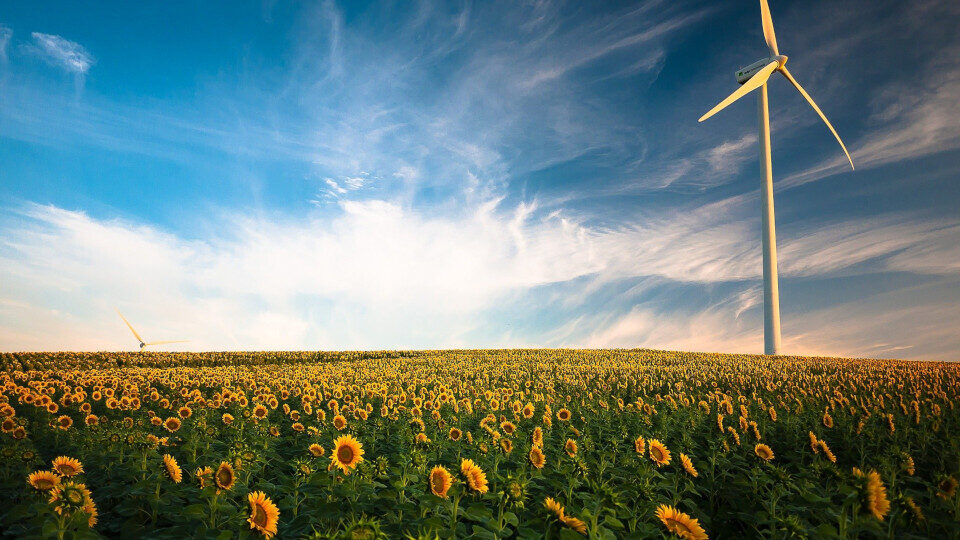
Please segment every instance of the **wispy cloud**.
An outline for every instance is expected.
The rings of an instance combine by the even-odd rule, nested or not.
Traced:
[[[13,31],[9,28],[1,24],[0,25],[0,62],[7,62],[7,48],[10,42],[13,35]]]
[[[33,32],[32,36],[33,42],[27,49],[36,53],[52,64],[72,73],[85,74],[95,62],[94,57],[81,45],[57,35]]]
[[[540,335],[560,343],[678,345],[731,349],[756,340],[746,320],[737,322],[743,313],[757,307],[757,280],[760,251],[742,225],[727,226],[713,216],[736,210],[737,200],[683,216],[667,215],[617,230],[591,228],[558,214],[539,215],[534,204],[499,208],[495,199],[448,218],[430,217],[386,201],[341,201],[337,217],[274,222],[234,214],[215,229],[232,232],[203,240],[187,240],[152,227],[123,221],[95,219],[83,213],[36,205],[5,219],[0,257],[1,296],[0,325],[8,331],[3,348],[23,348],[46,337],[48,347],[80,347],[99,339],[105,346],[120,347],[125,336],[110,314],[113,304],[133,313],[151,333],[191,337],[191,348],[306,348],[448,346],[484,345],[501,338],[484,329],[496,324],[498,310],[508,309],[521,318],[553,300],[552,287],[562,287],[565,309],[581,310],[609,294],[609,287],[639,279],[695,289],[724,282],[737,289],[724,300],[686,312],[662,304],[647,285],[622,294],[640,307],[620,321],[611,313],[584,319],[564,335],[566,319],[514,338],[528,344]],[[823,276],[870,261],[888,260],[869,271],[893,270],[952,274],[959,262],[947,259],[931,243],[930,232],[938,229],[942,244],[960,239],[960,226],[829,224],[808,238],[784,238],[784,277]],[[711,320],[742,326],[744,334],[731,336],[719,331],[708,340]],[[50,336],[46,324],[62,329],[88,318],[77,330]],[[927,255],[914,265],[910,251]],[[897,242],[883,242],[884,236],[897,236]]]

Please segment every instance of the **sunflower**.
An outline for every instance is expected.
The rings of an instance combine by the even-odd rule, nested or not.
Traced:
[[[84,472],[82,464],[78,459],[65,456],[61,456],[54,459],[52,462],[53,469],[62,476],[67,477],[71,477]]]
[[[543,447],[543,432],[541,427],[537,426],[534,430],[532,436],[532,443],[536,446]]]
[[[331,460],[333,465],[341,469],[344,473],[348,473],[358,465],[363,459],[364,451],[361,444],[352,435],[343,435],[334,441],[334,448],[331,454]]]
[[[925,520],[924,514],[921,509],[913,499],[912,497],[905,497],[904,501],[911,512],[913,516],[914,521],[920,522]]]
[[[578,533],[586,535],[586,524],[581,520],[577,518],[570,516],[564,516],[559,519],[564,525],[572,529]]]
[[[819,454],[820,448],[818,443],[819,441],[815,434],[811,431],[809,431],[808,434],[811,449],[815,454]]]
[[[531,463],[535,468],[540,469],[544,468],[545,462],[545,456],[538,446],[533,446],[529,453],[529,458]]]
[[[35,471],[28,476],[28,483],[35,489],[42,491],[48,491],[58,486],[61,482],[60,476],[51,471]]]
[[[551,497],[547,497],[544,501],[544,507],[549,511],[555,515],[558,519],[562,519],[565,514],[564,507]]]
[[[431,470],[429,480],[431,492],[435,495],[442,498],[447,498],[448,491],[452,484],[452,477],[448,470],[441,466],[436,466]]]
[[[908,475],[913,476],[915,473],[915,463],[912,457],[908,454],[904,454],[904,459],[903,466],[904,470]]]
[[[570,420],[571,416],[571,412],[567,409],[565,408],[561,408],[557,413],[557,419],[561,421],[566,421]]]
[[[686,472],[695,478],[699,476],[698,472],[694,466],[691,459],[684,453],[680,453],[680,460],[683,467]]]
[[[226,425],[231,425],[234,421],[234,416],[228,413],[224,413],[221,418],[222,422]]]
[[[634,442],[634,447],[637,454],[642,455],[645,453],[646,447],[646,442],[643,436],[638,436]]]
[[[764,444],[757,444],[754,449],[755,454],[762,459],[766,461],[770,461],[774,458],[774,454],[771,448]]]
[[[164,466],[171,479],[176,483],[180,483],[182,480],[182,470],[174,457],[169,454],[165,454],[163,457]]]
[[[890,502],[887,496],[887,491],[879,474],[874,469],[865,475],[859,468],[854,468],[853,471],[855,476],[866,479],[865,492],[866,490],[866,499],[865,504],[870,513],[881,522],[890,510]]]
[[[817,444],[819,450],[823,452],[824,456],[833,463],[836,463],[836,456],[834,455],[825,441],[821,439],[818,439]]]
[[[448,433],[448,438],[453,441],[458,441],[462,435],[462,431],[455,427],[451,427]]]
[[[950,499],[955,495],[958,486],[958,482],[953,476],[949,476],[939,482],[937,496],[943,499]]]
[[[522,414],[525,419],[531,419],[535,412],[535,406],[531,403],[527,403],[522,410]]]
[[[186,419],[191,417],[193,412],[191,408],[187,406],[183,406],[178,409],[178,414],[181,418]]]
[[[511,439],[504,438],[499,441],[500,442],[500,446],[503,452],[507,454],[511,453],[513,448],[513,444]]]
[[[232,488],[235,482],[235,472],[233,466],[225,461],[220,464],[215,473],[214,478],[217,485],[220,490],[228,490]]]
[[[668,531],[687,540],[706,540],[708,536],[705,531],[699,524],[697,519],[693,519],[687,514],[679,511],[675,508],[667,505],[661,505],[657,508],[656,515],[664,525]]]
[[[338,431],[342,431],[346,427],[347,423],[346,418],[338,413],[333,420],[333,425]]]
[[[51,491],[49,502],[57,513],[61,515],[72,515],[73,511],[80,510],[89,514],[88,521],[88,526],[93,527],[97,521],[97,510],[90,491],[81,483],[65,482],[54,487]]]
[[[276,505],[261,491],[248,493],[248,501],[250,505],[251,516],[247,520],[251,527],[249,528],[258,530],[268,539],[276,534],[279,515],[279,511]]]
[[[199,482],[201,490],[210,485],[212,485],[213,470],[208,466],[202,468],[198,468],[194,473]]]
[[[256,419],[264,419],[268,414],[268,410],[263,404],[259,404],[254,407],[253,412],[253,417]]]
[[[96,415],[92,414],[88,414],[85,418],[84,420],[86,425],[89,426],[93,426],[98,424],[99,423],[99,419]]]
[[[516,431],[516,427],[514,423],[507,421],[501,422],[501,429],[508,435],[512,435]]]
[[[168,417],[163,423],[164,427],[171,433],[175,432],[179,430],[182,424],[181,420],[176,417]]]
[[[321,445],[314,443],[309,446],[309,452],[315,457],[320,457],[324,455],[325,449]]]
[[[461,464],[461,471],[465,476],[467,483],[471,490],[481,494],[488,491],[488,484],[485,472],[470,460],[463,460]]]
[[[571,457],[575,457],[578,451],[578,446],[575,440],[568,438],[564,446],[566,453]]]
[[[73,422],[72,418],[66,415],[63,415],[57,418],[57,424],[60,430],[67,430],[72,426]]]
[[[649,442],[649,455],[652,461],[659,467],[669,464],[671,461],[671,453],[667,447],[657,439],[651,439]]]

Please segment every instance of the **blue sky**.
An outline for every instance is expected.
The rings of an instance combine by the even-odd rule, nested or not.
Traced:
[[[701,125],[696,118],[736,88],[734,70],[765,56],[757,2],[275,2],[3,2],[0,26],[0,350],[123,349],[135,345],[113,310],[119,307],[147,339],[191,339],[178,350],[396,348],[536,346],[640,347],[739,352],[762,351],[759,185],[755,98],[746,98]],[[960,42],[956,1],[770,1],[778,40],[791,70],[837,127],[858,166],[852,173],[832,136],[787,82],[775,76],[770,89],[784,349],[788,353],[956,359],[960,341]]]

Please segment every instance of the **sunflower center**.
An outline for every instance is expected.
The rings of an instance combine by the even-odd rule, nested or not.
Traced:
[[[268,517],[266,512],[264,508],[258,504],[255,504],[254,506],[252,519],[257,526],[264,527],[267,525]]]
[[[78,491],[72,490],[67,493],[67,499],[70,503],[75,504],[79,504],[83,502],[83,495]]]
[[[660,450],[659,448],[655,447],[652,448],[652,452],[654,455],[654,459],[658,460],[658,461],[663,459],[663,454]]]
[[[337,451],[337,457],[340,462],[347,464],[351,463],[354,457],[354,452],[352,448],[345,445],[340,447]]]

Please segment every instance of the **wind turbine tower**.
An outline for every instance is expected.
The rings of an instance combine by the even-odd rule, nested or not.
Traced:
[[[788,57],[779,53],[771,16],[767,0],[760,0],[762,29],[769,53],[768,57],[757,61],[737,71],[736,78],[741,87],[701,117],[700,123],[755,89],[759,89],[758,96],[759,138],[761,173],[763,267],[764,287],[764,350],[767,355],[781,354],[781,343],[777,257],[771,157],[767,81],[774,72],[779,72],[794,86],[821,118],[841,146],[853,170],[853,161],[843,142],[829,121],[817,105],[787,69],[785,65]]]

